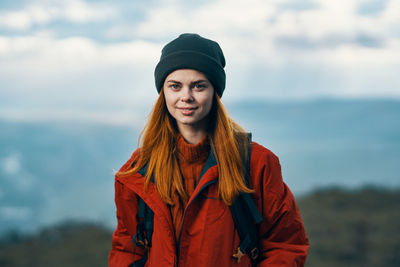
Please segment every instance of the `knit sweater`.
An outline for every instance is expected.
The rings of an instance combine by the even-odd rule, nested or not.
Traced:
[[[209,154],[210,146],[208,141],[207,134],[197,145],[189,144],[184,140],[183,136],[179,134],[177,138],[178,157],[178,161],[180,168],[181,173],[186,192],[188,194],[189,198],[194,191],[194,190]],[[177,241],[182,223],[183,213],[187,203],[174,191],[173,198],[175,205],[170,207],[173,222],[175,230],[175,234]]]

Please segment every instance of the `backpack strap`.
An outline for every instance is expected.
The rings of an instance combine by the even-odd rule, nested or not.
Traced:
[[[147,261],[148,257],[148,251],[152,244],[153,225],[154,219],[154,212],[150,208],[144,201],[142,198],[138,197],[138,207],[139,207],[137,216],[138,218],[138,222],[137,226],[136,233],[132,238],[133,246],[133,254],[137,245],[145,250],[145,254],[138,260],[132,263],[131,267],[143,267]],[[148,164],[146,164],[137,172],[143,176],[147,173]],[[138,162],[134,161],[131,165],[132,168]],[[151,180],[154,184],[154,177],[151,177]]]
[[[230,207],[235,226],[238,232],[240,240],[240,244],[236,252],[233,256],[237,261],[239,263],[242,256],[248,254],[254,266],[256,264],[259,257],[257,225],[261,223],[263,219],[249,193],[241,193]],[[247,158],[244,159],[244,164],[245,168],[244,173],[244,178],[247,185],[249,185],[250,160],[251,154],[251,132],[248,135],[248,147]]]
[[[131,267],[140,267],[144,266],[147,260],[148,256],[148,251],[152,244],[153,225],[154,213],[143,200],[139,197],[139,206],[138,215],[139,222],[137,225],[137,229],[136,234],[132,237],[133,247],[133,252],[135,252],[135,247],[138,246],[142,248],[146,251],[144,255],[138,260],[133,263]]]

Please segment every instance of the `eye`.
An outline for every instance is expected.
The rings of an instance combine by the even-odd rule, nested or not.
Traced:
[[[169,88],[173,90],[178,90],[179,88],[179,84],[175,83],[172,83],[168,85]]]
[[[207,88],[207,84],[203,83],[198,83],[197,85],[196,83],[194,87],[199,90],[203,90]]]

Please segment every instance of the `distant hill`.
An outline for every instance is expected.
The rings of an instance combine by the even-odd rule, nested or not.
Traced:
[[[353,191],[336,188],[330,188],[318,190],[307,196],[302,197],[297,200],[311,245],[306,266],[311,267],[335,267],[339,266],[354,267],[373,267],[377,266],[394,267],[400,266],[400,190],[386,190],[372,187]],[[22,236],[15,232],[11,232],[0,241],[0,266],[6,267],[39,266],[65,267],[70,266],[107,266],[107,258],[111,243],[111,231],[96,224],[63,222],[62,224],[43,229],[38,233],[32,236]]]
[[[313,266],[333,267],[342,266],[351,267],[400,266],[400,189],[390,190],[372,187],[368,187],[354,191],[335,188],[320,189],[308,196],[299,199],[298,203],[310,242],[310,252],[307,266]]]
[[[0,243],[0,266],[5,267],[17,267],[21,266],[38,267],[48,266],[55,267],[72,267],[107,266],[108,253],[111,245],[111,231],[96,224],[88,223],[64,222],[64,223],[43,229],[38,233],[32,236],[24,237],[15,232],[11,232],[7,235],[3,237],[3,239]]]

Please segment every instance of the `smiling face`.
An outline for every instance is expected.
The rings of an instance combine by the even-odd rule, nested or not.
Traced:
[[[168,111],[175,120],[180,131],[190,128],[205,131],[207,126],[207,116],[211,110],[214,93],[214,88],[210,82],[203,73],[192,69],[180,69],[174,71],[167,76],[164,82],[163,89],[164,94]]]

